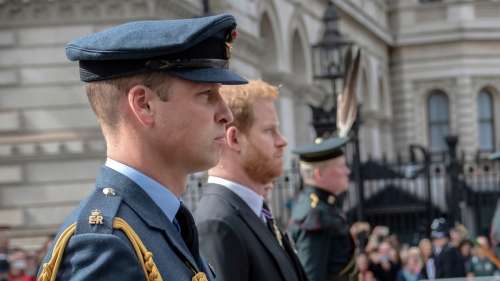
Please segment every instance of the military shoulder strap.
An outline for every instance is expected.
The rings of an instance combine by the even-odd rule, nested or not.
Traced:
[[[59,267],[61,263],[65,249],[71,237],[76,234],[91,233],[110,233],[114,230],[122,231],[129,240],[131,244],[148,281],[163,281],[159,271],[153,259],[153,255],[145,246],[138,235],[128,223],[123,219],[115,216],[121,202],[121,197],[114,193],[114,188],[107,187],[103,189],[97,189],[82,208],[77,221],[66,228],[58,238],[54,245],[49,261],[44,264],[37,281],[55,281]]]

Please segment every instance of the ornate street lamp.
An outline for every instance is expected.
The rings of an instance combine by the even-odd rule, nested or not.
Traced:
[[[316,132],[317,137],[326,137],[334,133],[336,128],[336,106],[337,94],[341,91],[346,74],[347,67],[351,62],[350,50],[353,43],[345,39],[341,34],[338,27],[338,21],[339,19],[335,5],[330,2],[325,12],[323,19],[325,30],[322,39],[316,44],[312,46],[314,79],[322,81],[329,81],[331,84],[331,91],[326,92],[319,106],[314,106],[310,105],[313,115],[313,126]]]

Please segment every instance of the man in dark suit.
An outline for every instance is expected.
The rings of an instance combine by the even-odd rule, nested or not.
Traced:
[[[202,253],[214,267],[219,281],[239,280],[279,281],[283,280],[296,281],[305,280],[305,276],[288,238],[276,225],[265,200],[266,195],[272,187],[272,181],[282,174],[283,155],[287,142],[280,133],[277,115],[273,102],[277,99],[278,92],[277,88],[258,80],[242,86],[224,86],[219,90],[233,113],[235,120],[226,127],[226,145],[223,150],[221,159],[217,166],[209,171],[208,183],[204,188],[204,193],[195,212],[195,219],[198,226]]]
[[[66,220],[56,238],[39,274],[39,280],[54,280],[54,274],[58,280],[183,280],[216,280],[200,253],[196,227],[190,213],[178,199],[185,190],[187,174],[208,169],[217,163],[224,140],[224,126],[232,120],[232,115],[218,92],[220,84],[240,84],[248,82],[227,69],[231,42],[235,36],[235,19],[230,15],[224,15],[193,19],[134,22],[125,24],[75,40],[67,45],[66,52],[70,60],[79,61],[81,81],[87,82],[87,95],[99,122],[107,145],[107,159],[96,182],[96,189]]]

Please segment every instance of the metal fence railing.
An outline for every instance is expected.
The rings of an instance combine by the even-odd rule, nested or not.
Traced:
[[[427,234],[428,228],[432,219],[439,216],[447,216],[450,208],[458,207],[461,221],[469,227],[473,235],[484,235],[488,233],[496,202],[500,196],[500,167],[498,163],[490,162],[481,163],[477,162],[462,162],[462,167],[454,186],[450,186],[450,180],[446,163],[430,163],[427,174],[423,163],[398,162],[394,163],[379,162],[376,167],[366,161],[362,166],[363,194],[362,200],[364,220],[373,225],[386,225],[395,233],[410,239],[417,233],[422,236]],[[283,176],[276,180],[273,189],[267,198],[278,223],[284,227],[288,224],[293,203],[301,187],[301,182],[298,169],[294,168],[285,171]],[[206,182],[207,174],[196,174],[189,178],[187,191],[182,198],[185,205],[194,212],[203,192],[202,185]],[[350,222],[357,221],[356,209],[359,204],[358,189],[352,181],[343,204]],[[450,204],[450,198],[454,200],[461,200],[456,205]],[[459,196],[450,197],[450,192],[455,194]]]

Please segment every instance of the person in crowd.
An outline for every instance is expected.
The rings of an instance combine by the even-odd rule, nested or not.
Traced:
[[[454,247],[458,249],[459,248],[462,241],[466,240],[469,236],[468,231],[463,224],[456,224],[450,231],[450,244]]]
[[[40,280],[53,280],[55,274],[58,281],[71,280],[215,280],[215,275],[199,252],[199,246],[207,242],[200,242],[192,215],[179,199],[186,189],[187,175],[208,169],[217,164],[224,144],[224,128],[232,119],[232,115],[219,93],[220,84],[244,84],[248,81],[228,69],[232,41],[237,37],[235,18],[227,13],[213,16],[188,19],[139,21],[122,24],[75,40],[66,45],[66,55],[70,60],[79,62],[81,80],[87,83],[86,90],[89,101],[100,125],[107,147],[107,159],[98,176],[95,189],[66,220],[55,238],[56,252],[49,250],[39,274]],[[54,272],[58,261],[62,261],[58,271]]]
[[[297,147],[294,151],[300,158],[300,170],[305,186],[299,195],[293,208],[289,227],[289,231],[297,249],[299,257],[310,281],[339,280],[354,280],[357,276],[355,264],[355,241],[360,241],[355,237],[358,233],[352,233],[342,209],[344,196],[348,188],[350,170],[346,164],[343,148],[348,141],[347,138],[336,137],[324,140],[318,139],[316,143]]]
[[[400,271],[401,265],[396,261],[394,261],[392,257],[395,256],[391,253],[395,250],[392,246],[387,240],[381,243],[378,248],[378,260],[371,265],[371,269],[374,273],[375,277],[378,281],[395,281],[398,273]]]
[[[435,267],[433,253],[432,243],[430,239],[425,238],[421,240],[420,241],[418,246],[422,257],[422,259],[423,265],[421,273],[421,278],[424,279],[435,279]]]
[[[373,250],[377,250],[381,243],[389,238],[390,231],[389,231],[388,227],[379,225],[378,225],[373,228],[373,229],[369,237],[369,239],[368,243],[366,247],[366,251],[370,252]]]
[[[396,281],[416,281],[420,279],[420,273],[423,265],[421,256],[419,248],[415,247],[412,247],[407,250],[406,255],[404,259],[403,267],[401,269],[397,274]]]
[[[433,251],[435,270],[435,278],[446,278],[465,277],[466,275],[464,261],[458,249],[451,244],[450,241],[449,234],[450,228],[447,222],[444,218],[436,218],[431,225],[431,234],[433,247]]]
[[[464,265],[467,273],[469,268],[470,268],[470,265],[472,257],[473,243],[468,239],[464,239],[460,244],[458,248],[463,260]]]
[[[7,255],[9,252],[9,240],[4,234],[0,232],[0,254]]]
[[[234,121],[226,125],[225,140],[221,158],[217,166],[209,170],[208,184],[203,187],[203,194],[195,212],[195,219],[198,226],[202,252],[217,271],[217,280],[222,281],[236,280],[241,281],[260,280],[278,281],[282,280],[297,281],[306,280],[306,276],[289,239],[279,228],[265,199],[271,190],[273,181],[283,173],[283,162],[284,150],[287,144],[279,129],[279,121],[274,103],[278,98],[278,89],[260,80],[252,80],[249,84],[240,86],[223,86],[219,91],[233,113]]]
[[[7,258],[7,255],[3,254],[0,254],[0,281],[8,281],[10,268],[10,265]]]
[[[483,236],[477,237],[477,245],[473,248],[474,254],[469,261],[467,268],[467,277],[476,277],[493,276],[498,269],[496,267],[489,259],[485,254],[485,250],[489,250],[490,248],[489,243],[487,238]]]
[[[374,281],[376,280],[373,274],[374,273],[370,271],[369,267],[370,261],[366,253],[362,252],[360,252],[356,257],[356,266],[358,270],[358,281]]]
[[[29,270],[27,261],[28,259],[28,253],[21,249],[13,249],[9,255],[10,270],[9,275],[8,281],[34,281],[36,280],[34,276],[29,275],[27,271]]]

